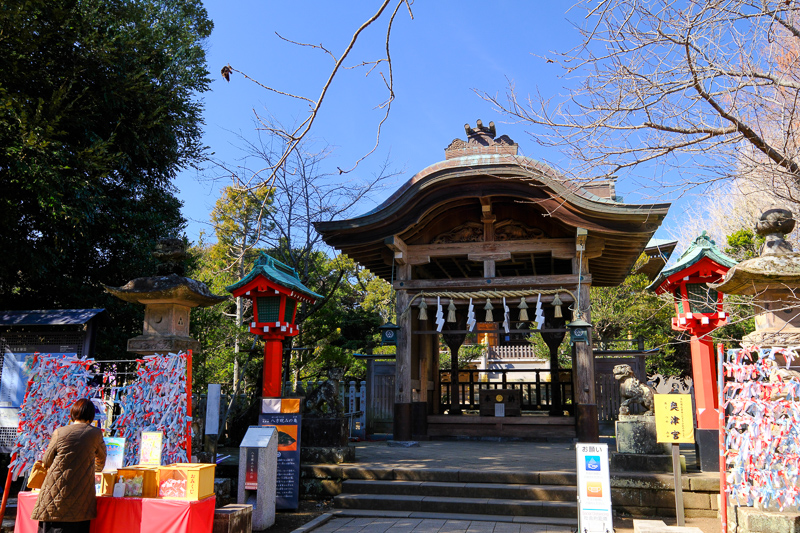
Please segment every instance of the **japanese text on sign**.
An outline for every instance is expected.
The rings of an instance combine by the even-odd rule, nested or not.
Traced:
[[[691,395],[687,394],[654,394],[654,402],[657,442],[662,443],[694,443],[694,428]]]

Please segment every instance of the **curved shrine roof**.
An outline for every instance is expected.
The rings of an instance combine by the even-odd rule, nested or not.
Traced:
[[[325,241],[387,281],[392,277],[392,253],[384,242],[387,237],[398,236],[407,244],[433,244],[439,236],[471,224],[481,232],[483,210],[487,205],[498,226],[513,223],[529,230],[526,238],[575,238],[577,228],[586,228],[589,239],[603,240],[603,254],[588,260],[593,285],[612,286],[621,283],[665,217],[670,203],[637,205],[619,203],[613,196],[613,187],[605,187],[611,198],[605,198],[567,180],[550,167],[532,159],[516,155],[516,145],[506,137],[487,141],[486,130],[479,122],[477,134],[484,133],[483,139],[453,142],[446,151],[447,159],[420,171],[375,209],[354,218],[318,223],[314,225]],[[514,233],[504,239],[515,240]],[[471,128],[464,126],[471,138]]]

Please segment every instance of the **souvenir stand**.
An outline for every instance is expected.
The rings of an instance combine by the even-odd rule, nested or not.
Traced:
[[[191,429],[187,422],[191,384],[191,352],[148,356],[138,360],[134,379],[127,383],[113,368],[104,372],[94,359],[37,353],[33,360],[27,390],[20,413],[20,424],[6,482],[6,495],[11,478],[27,473],[36,460],[41,460],[54,429],[68,424],[70,406],[79,398],[91,398],[98,409],[97,424],[126,439],[124,468],[98,476],[98,517],[92,523],[92,532],[142,531],[172,533],[187,531],[211,531],[215,504],[213,493],[213,465],[186,465],[190,455]],[[35,491],[19,493],[16,532],[35,532],[38,522],[29,519],[39,493]],[[155,432],[163,437],[157,465],[134,466],[140,455],[140,440],[142,432]],[[135,496],[114,497],[110,495],[115,485],[123,485],[126,492]],[[163,490],[167,484],[184,489],[167,494]],[[117,417],[113,416],[117,406],[121,412]]]

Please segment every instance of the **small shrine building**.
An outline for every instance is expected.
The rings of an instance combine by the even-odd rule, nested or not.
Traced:
[[[454,366],[449,372],[439,368],[440,333],[452,353],[457,353],[467,334],[478,330],[491,338],[490,344],[515,338],[526,343],[529,334],[539,332],[551,351],[551,369],[557,368],[557,350],[567,332],[566,324],[578,317],[591,323],[590,286],[616,286],[623,281],[666,215],[670,204],[624,205],[615,193],[613,180],[580,185],[569,181],[547,165],[518,155],[518,145],[507,136],[497,137],[493,122],[487,128],[479,120],[475,128],[465,125],[467,140],[455,139],[445,150],[445,160],[421,170],[374,210],[354,218],[315,224],[324,241],[393,285],[396,292],[398,329],[395,380],[394,439],[407,440],[441,436],[579,437],[584,442],[598,441],[598,428],[593,358],[590,345],[574,349],[572,375],[553,371],[529,385],[525,400],[548,416],[498,417],[461,414],[473,408],[487,384]],[[491,388],[515,388],[504,380]],[[537,300],[542,304],[537,317]]]

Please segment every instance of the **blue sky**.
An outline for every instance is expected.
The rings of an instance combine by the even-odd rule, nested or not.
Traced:
[[[444,148],[455,138],[465,138],[463,124],[495,121],[498,135],[506,134],[517,142],[523,155],[542,160],[558,160],[560,156],[537,145],[526,133],[526,125],[512,123],[473,91],[504,94],[511,81],[522,96],[537,91],[556,98],[578,80],[560,78],[562,68],[544,60],[553,50],[566,51],[579,43],[579,36],[570,19],[580,22],[581,13],[566,13],[572,2],[439,0],[413,4],[414,21],[404,9],[398,14],[392,34],[392,53],[396,96],[389,119],[384,126],[378,150],[353,173],[361,177],[375,174],[388,157],[393,169],[405,171],[389,189],[374,197],[357,212],[368,211],[419,170],[444,158]],[[275,32],[291,40],[325,45],[335,56],[340,54],[356,29],[377,9],[378,2],[283,2],[259,0],[228,2],[209,0],[204,3],[216,27],[207,43],[207,58],[212,77],[211,91],[203,95],[206,121],[204,141],[216,158],[232,166],[242,160],[244,139],[255,140],[254,111],[290,125],[304,118],[304,104],[271,94],[235,73],[228,84],[218,73],[227,64],[276,89],[316,98],[332,67],[333,59],[318,50],[294,46],[279,39]],[[335,80],[311,133],[317,143],[330,145],[334,150],[326,165],[347,168],[372,148],[382,111],[374,108],[387,97],[378,70],[387,71],[383,64],[367,78],[365,69],[345,70]],[[194,242],[202,230],[213,234],[207,219],[221,188],[230,181],[207,179],[214,173],[191,170],[182,171],[176,183],[188,222],[187,235]],[[359,39],[349,65],[380,58],[385,40],[385,15]],[[641,197],[624,178],[618,184],[618,192],[630,203],[665,201],[669,198]],[[675,206],[667,220],[676,218]]]

